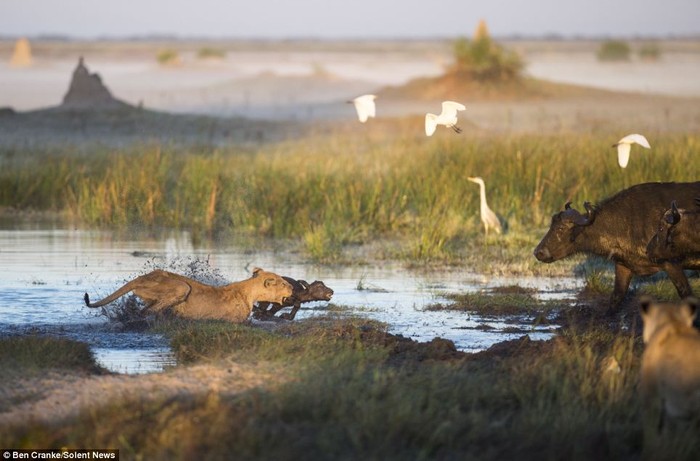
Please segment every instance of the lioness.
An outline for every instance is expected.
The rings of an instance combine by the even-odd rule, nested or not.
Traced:
[[[663,424],[665,416],[675,419],[697,415],[700,408],[700,332],[691,326],[697,312],[700,301],[692,297],[684,299],[680,304],[668,303],[657,303],[647,296],[640,300],[640,310],[644,325],[643,336],[645,347],[642,359],[640,385],[643,408],[650,413],[655,404],[661,403],[661,411],[659,425]]]
[[[277,303],[283,303],[286,298],[292,295],[292,286],[279,275],[256,268],[249,279],[222,286],[213,286],[204,284],[181,275],[161,270],[156,270],[132,280],[102,300],[91,303],[86,292],[84,297],[86,305],[93,308],[103,306],[130,292],[142,299],[146,304],[144,311],[159,313],[166,309],[179,316],[194,319],[221,319],[237,322],[244,322],[251,312],[255,302],[263,301]]]

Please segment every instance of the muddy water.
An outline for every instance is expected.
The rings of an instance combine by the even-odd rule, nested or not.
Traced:
[[[513,319],[483,318],[466,312],[434,312],[423,310],[427,305],[445,301],[440,297],[447,292],[459,293],[515,284],[537,288],[541,296],[562,298],[571,297],[578,290],[580,282],[574,279],[503,278],[487,277],[462,271],[441,271],[433,273],[416,273],[391,264],[373,267],[322,267],[304,264],[298,255],[289,253],[253,252],[249,249],[222,247],[193,248],[188,234],[176,233],[157,239],[140,237],[119,238],[108,232],[74,230],[54,228],[0,230],[0,336],[23,334],[49,334],[77,339],[89,343],[99,362],[111,370],[127,373],[157,372],[174,363],[165,338],[149,332],[123,331],[94,309],[85,308],[82,297],[86,291],[95,299],[105,296],[128,280],[158,267],[188,274],[194,269],[214,283],[247,278],[251,268],[256,266],[285,275],[310,281],[322,280],[335,291],[333,303],[349,314],[364,316],[386,322],[390,331],[419,340],[429,340],[437,336],[452,339],[460,350],[475,351],[489,347],[493,343],[519,336],[524,332],[503,332],[514,327]],[[327,313],[328,302],[306,304],[296,317],[301,319]],[[524,325],[532,339],[544,339],[552,334],[547,328],[532,329]]]

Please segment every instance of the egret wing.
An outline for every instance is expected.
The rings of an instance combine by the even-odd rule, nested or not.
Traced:
[[[357,115],[362,123],[366,122],[369,117],[375,117],[377,112],[377,107],[373,100],[377,97],[372,94],[366,94],[359,97],[354,100],[357,111]]]
[[[617,146],[618,158],[618,162],[621,168],[625,168],[628,163],[631,146],[627,143],[619,143]]]
[[[432,136],[436,130],[437,126],[437,117],[435,114],[427,113],[425,119],[425,132],[427,136]]]
[[[622,143],[631,144],[636,143],[647,148],[651,148],[647,140],[643,135],[639,134],[629,134],[621,139],[618,143]]]
[[[365,107],[361,104],[356,101],[354,102],[359,121],[363,123],[365,123],[368,119],[369,115]]]
[[[639,134],[631,134],[625,137],[630,143],[636,143],[646,148],[650,148],[650,145],[648,141],[643,135]]]
[[[441,115],[447,117],[456,117],[457,111],[461,111],[467,109],[464,105],[457,102],[451,101],[443,101],[442,104],[442,111]]]
[[[376,108],[374,100],[376,96],[372,95],[363,95],[353,100],[354,105],[356,109],[359,121],[363,123],[367,121],[369,117],[375,117],[376,112]]]

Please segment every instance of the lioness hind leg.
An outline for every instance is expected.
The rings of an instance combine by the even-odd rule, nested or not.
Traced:
[[[133,293],[148,303],[144,309],[144,313],[149,312],[158,313],[163,310],[174,306],[186,301],[192,289],[190,285],[183,281],[175,280],[169,280],[165,283],[161,284],[151,284],[134,289]]]

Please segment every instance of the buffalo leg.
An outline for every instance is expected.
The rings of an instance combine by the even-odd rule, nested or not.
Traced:
[[[267,309],[271,303],[269,302],[257,302],[254,306],[253,311],[261,315],[266,315],[267,313]]]
[[[680,297],[684,298],[692,295],[692,290],[686,276],[683,271],[682,267],[675,264],[669,263],[664,264],[664,269],[674,285]]]
[[[628,290],[633,275],[630,269],[616,262],[615,269],[614,289],[610,301],[610,306],[608,310],[609,313],[613,313],[618,310]]]
[[[293,320],[297,312],[300,308],[301,302],[297,301],[294,304],[293,308],[290,313],[286,313],[281,315],[280,317],[289,320]]]
[[[267,313],[269,315],[273,316],[280,310],[284,307],[286,307],[282,304],[278,303],[271,303],[271,307],[272,306]]]

